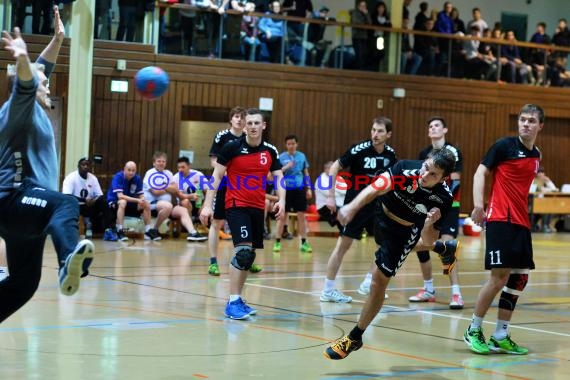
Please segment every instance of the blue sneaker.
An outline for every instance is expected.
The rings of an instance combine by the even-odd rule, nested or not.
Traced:
[[[118,241],[118,239],[117,235],[112,228],[107,228],[104,233],[103,240],[106,241]]]
[[[67,257],[64,264],[59,271],[59,276],[60,290],[62,294],[69,296],[73,295],[79,289],[80,279],[88,274],[88,269],[94,257],[93,253],[94,249],[93,243],[88,240],[82,240],[77,245],[73,252],[69,255]]]
[[[227,302],[225,310],[225,316],[231,319],[235,319],[240,320],[249,318],[250,313],[245,309],[245,304],[241,298],[237,300],[232,302]]]
[[[255,315],[257,314],[257,310],[251,307],[244,301],[243,300],[243,305],[246,312],[251,316],[251,315]]]

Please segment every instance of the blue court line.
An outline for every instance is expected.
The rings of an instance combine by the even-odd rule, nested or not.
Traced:
[[[332,376],[325,376],[320,378],[324,380],[343,380],[366,379],[389,377],[394,377],[409,376],[421,374],[444,372],[461,371],[468,370],[487,369],[517,365],[532,365],[544,363],[558,362],[560,360],[552,359],[532,359],[532,360],[517,362],[519,361],[495,363],[491,363],[484,365],[471,366],[453,367],[442,367],[430,368],[407,371],[403,371],[365,374],[366,373],[359,373],[354,375],[338,376],[330,377]]]
[[[33,327],[24,327],[4,328],[0,328],[0,333],[11,332],[30,331],[42,331],[62,329],[100,328],[101,327],[111,327],[115,324],[111,323],[96,323],[94,324],[66,325],[41,326]],[[205,323],[205,320],[197,319],[185,319],[181,320],[172,320],[150,321],[139,321],[125,322],[120,324],[131,325],[141,325],[148,324],[146,325],[161,324],[173,324],[196,323]]]

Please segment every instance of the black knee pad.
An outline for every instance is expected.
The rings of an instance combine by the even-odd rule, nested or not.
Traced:
[[[235,247],[235,254],[231,262],[232,266],[239,270],[245,271],[249,270],[254,262],[256,255],[254,251],[251,246],[242,245]]]
[[[418,251],[417,254],[418,260],[419,258],[420,263],[424,263],[430,260],[430,256],[429,251]]]
[[[519,297],[522,292],[526,286],[528,279],[528,273],[511,273],[508,280],[506,285],[503,290],[500,297],[499,304],[499,308],[500,308],[512,311],[514,310]]]

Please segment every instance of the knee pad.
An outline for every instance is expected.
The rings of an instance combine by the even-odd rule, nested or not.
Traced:
[[[239,270],[245,271],[249,270],[254,262],[256,255],[253,249],[249,246],[242,245],[235,248],[235,254],[231,262],[232,266]]]
[[[515,270],[514,273],[512,271],[508,279],[505,287],[504,287],[500,297],[499,304],[499,308],[500,308],[512,311],[514,310],[519,297],[522,293],[527,284],[528,280],[528,270],[524,270],[519,272]]]
[[[430,256],[429,251],[418,251],[417,254],[418,260],[419,258],[420,263],[424,263],[430,260]]]

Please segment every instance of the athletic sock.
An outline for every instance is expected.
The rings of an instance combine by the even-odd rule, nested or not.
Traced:
[[[425,279],[424,282],[424,289],[429,292],[431,293],[435,293],[435,291],[433,283],[433,278],[431,279],[426,281]]]
[[[461,296],[460,287],[459,285],[451,285],[451,289],[452,295],[457,295]]]
[[[241,296],[239,295],[230,295],[229,302],[233,302],[241,298]]]
[[[503,320],[497,320],[495,333],[494,331],[493,336],[493,337],[498,340],[502,340],[503,339],[508,335],[508,331],[509,321]]]
[[[333,290],[334,289],[335,281],[336,280],[333,280],[325,279],[324,290],[324,292],[329,292]]]
[[[210,260],[210,264],[217,264],[217,258],[215,257],[211,257]]]
[[[362,340],[362,336],[365,330],[360,329],[357,324],[349,334],[349,338],[352,340],[358,341]]]
[[[469,327],[469,330],[474,330],[478,328],[481,328],[483,319],[483,317],[479,317],[474,314],[473,313],[471,323]]]

